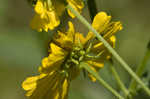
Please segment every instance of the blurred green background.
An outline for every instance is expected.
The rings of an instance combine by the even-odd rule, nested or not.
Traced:
[[[24,92],[21,88],[21,84],[24,79],[29,76],[35,75],[37,73],[37,69],[41,62],[41,59],[47,55],[48,44],[50,35],[46,33],[39,33],[34,31],[29,27],[29,23],[34,13],[32,8],[27,2],[27,0],[1,0],[0,3],[0,89],[1,87],[0,94],[0,99],[26,99],[24,96]],[[105,11],[113,17],[113,20],[120,20],[123,24],[124,29],[120,32],[116,34],[117,38],[116,50],[131,67],[131,68],[135,70],[135,68],[141,61],[145,53],[147,44],[150,39],[150,14],[149,12],[150,8],[149,3],[150,5],[150,0],[97,0],[97,6],[100,11]],[[97,83],[92,83],[88,78],[84,78],[81,72],[81,76],[76,80],[72,81],[69,94],[69,99],[116,99],[113,95],[104,88]],[[100,75],[110,84],[115,88],[118,88],[115,84],[113,79],[110,74],[107,63],[106,63],[105,67],[100,71]],[[121,67],[117,62],[115,62],[117,70],[125,84],[128,85],[130,77],[127,72],[123,69]],[[85,8],[83,14],[89,21],[88,13],[87,12],[87,8]],[[147,64],[147,72],[149,69],[150,61]],[[81,31],[87,31],[84,25]],[[75,23],[78,23],[77,19]],[[78,30],[80,30],[78,24]]]

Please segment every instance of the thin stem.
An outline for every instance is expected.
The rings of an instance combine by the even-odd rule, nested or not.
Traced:
[[[74,12],[74,16],[75,14],[77,18],[91,31],[95,34],[99,41],[103,42],[103,43],[105,46],[109,51],[110,53],[111,51],[112,55],[117,59],[115,60],[119,60],[117,61],[121,63],[119,64],[123,64],[122,65],[127,72],[136,80],[147,93],[150,97],[150,92],[149,88],[145,86],[145,85],[137,75],[133,72],[129,66],[118,54],[109,44],[104,38],[100,35],[99,34],[91,25],[91,24],[88,23],[86,19],[82,16],[75,10],[69,5],[67,5],[67,8],[72,11],[73,14]]]
[[[113,94],[120,99],[125,99],[116,91],[108,84],[99,76],[97,72],[93,71],[89,66],[89,65],[83,62],[81,63],[80,64],[80,68],[84,68],[86,70],[91,74],[97,79],[97,82],[98,80],[100,84],[101,84],[106,88]]]
[[[96,15],[98,11],[97,10],[96,4],[95,0],[87,0],[88,8],[90,14],[91,20],[93,20],[95,15]]]
[[[121,80],[116,70],[112,64],[111,64],[110,68],[112,72],[112,73],[116,80],[120,88],[124,93],[126,97],[129,97],[129,92],[127,88],[126,88],[124,84]]]
[[[150,51],[148,48],[147,52],[146,52],[144,57],[140,65],[137,67],[136,73],[140,78],[142,76],[143,72],[145,69],[146,68],[146,64],[150,58]],[[132,79],[130,84],[129,89],[133,94],[137,91],[135,90],[137,85],[136,81],[133,79]]]

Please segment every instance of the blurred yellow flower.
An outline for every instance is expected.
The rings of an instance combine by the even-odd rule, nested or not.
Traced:
[[[32,29],[39,31],[37,32],[42,32],[43,30],[47,32],[48,30],[52,30],[60,24],[59,16],[61,16],[64,11],[65,7],[62,1],[60,2],[61,1],[51,0],[37,0],[37,2],[34,8],[34,9],[36,13],[31,21],[31,25],[30,23]],[[66,2],[68,2],[73,8],[79,12],[81,12],[81,11],[84,6],[83,1],[81,0],[66,0]],[[68,10],[68,14],[73,18],[76,17],[69,11],[71,10]]]
[[[30,25],[31,25],[31,28],[37,30],[39,32],[41,32],[43,30],[47,32],[49,29],[51,30],[58,26],[60,23],[60,21],[53,7],[50,7],[50,9],[43,0],[38,0],[36,4],[34,9],[36,13],[33,18]]]
[[[69,86],[71,81],[79,75],[80,71],[80,63],[82,62],[86,62],[90,67],[92,69],[96,72],[101,68],[104,66],[104,62],[105,60],[110,58],[112,56],[104,46],[103,43],[98,41],[91,32],[88,33],[86,37],[84,37],[81,33],[75,32],[73,24],[70,22],[68,22],[69,26],[69,28],[67,32],[62,32],[58,31],[58,34],[55,34],[53,39],[51,43],[50,44],[49,56],[44,58],[42,61],[42,65],[39,67],[39,71],[40,75],[32,77],[27,78],[22,84],[23,89],[27,91],[26,96],[30,97],[30,99],[67,99]],[[105,12],[101,12],[96,15],[92,24],[92,25],[96,30],[102,34],[105,39],[114,47],[116,39],[115,38],[114,33],[122,29],[121,23],[119,22],[109,22],[110,20],[110,16],[108,16]],[[88,74],[92,81],[96,81],[96,79],[90,74]]]

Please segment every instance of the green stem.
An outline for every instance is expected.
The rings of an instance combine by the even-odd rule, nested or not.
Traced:
[[[137,67],[136,73],[140,78],[142,76],[144,69],[145,71],[146,65],[146,64],[150,58],[150,51],[148,48],[147,52],[146,52],[144,57],[140,65]],[[129,88],[130,92],[132,92],[133,94],[137,91],[135,90],[137,85],[137,84],[135,80],[133,79],[132,78]]]
[[[98,80],[100,84],[101,84],[106,88],[113,94],[120,99],[125,99],[116,91],[108,84],[99,76],[97,72],[93,71],[89,66],[89,65],[83,62],[81,63],[80,64],[80,68],[84,68],[86,70],[91,74],[97,79],[97,82]]]
[[[126,97],[129,97],[129,92],[127,88],[126,88],[124,84],[121,80],[116,70],[112,64],[111,64],[110,68],[112,72],[112,73],[116,80],[121,90],[122,90]]]
[[[129,66],[118,54],[109,44],[104,38],[100,35],[99,34],[91,25],[91,24],[88,23],[86,19],[82,16],[75,10],[69,5],[67,5],[67,8],[72,11],[73,14],[74,12],[74,16],[75,14],[77,18],[91,31],[95,34],[99,41],[103,42],[103,43],[105,46],[112,54],[116,59],[117,61],[118,59],[118,63],[119,61],[121,65],[122,63],[122,65],[127,72],[136,80],[147,93],[150,97],[150,92],[149,88],[145,86],[145,85],[137,75],[133,72]]]

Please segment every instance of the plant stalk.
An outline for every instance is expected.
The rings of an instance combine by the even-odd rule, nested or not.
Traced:
[[[148,49],[147,52],[146,52],[144,57],[141,63],[137,68],[136,72],[137,76],[141,77],[143,73],[143,72],[145,69],[146,68],[146,64],[150,58],[150,49]],[[130,84],[129,87],[130,92],[134,93],[132,94],[136,93],[136,90],[135,90],[137,86],[137,84],[135,80],[133,79],[132,79]]]
[[[84,68],[86,70],[96,78],[98,82],[104,86],[106,88],[113,94],[120,99],[125,99],[116,91],[108,84],[99,76],[97,72],[93,71],[89,66],[89,65],[83,62],[81,63],[80,64],[80,68]]]
[[[113,53],[112,54],[116,59],[124,68],[133,78],[137,81],[149,96],[150,96],[150,91],[148,87],[146,87],[146,86],[136,74],[132,71],[130,67],[118,54],[109,44],[96,30],[92,27],[90,23],[88,23],[86,19],[82,16],[75,10],[73,9],[75,8],[70,7],[72,6],[68,4],[67,7],[67,9],[71,10],[71,11],[81,22],[82,23],[91,31],[95,34],[99,41],[103,42],[104,46],[109,50],[109,52]]]
[[[124,84],[121,80],[116,70],[112,64],[111,64],[110,68],[112,73],[116,80],[120,88],[123,92],[126,97],[129,97],[129,92],[127,88],[126,88]]]

